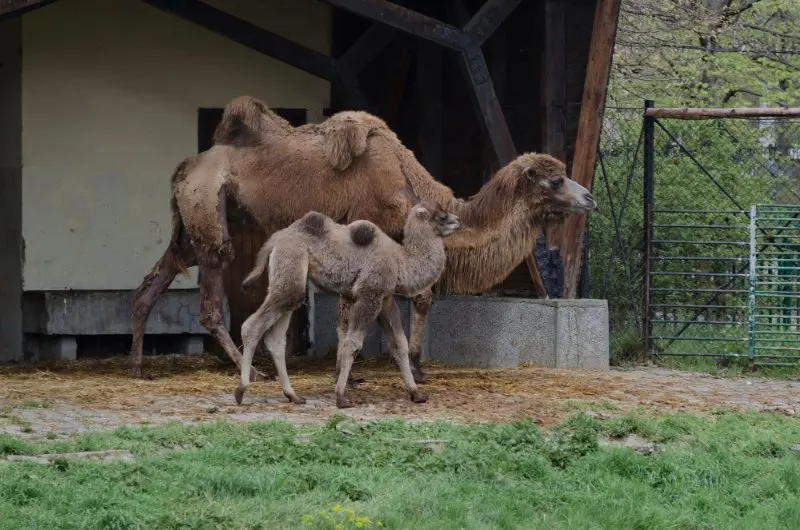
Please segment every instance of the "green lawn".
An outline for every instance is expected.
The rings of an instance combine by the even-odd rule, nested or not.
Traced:
[[[335,417],[326,427],[302,428],[280,423],[237,425],[223,422],[199,427],[127,428],[68,441],[30,443],[0,435],[0,455],[104,449],[131,449],[137,461],[115,463],[60,461],[48,466],[26,462],[0,463],[0,528],[85,529],[337,528],[368,527],[431,529],[468,528],[599,528],[634,529],[689,528],[795,529],[800,527],[800,420],[772,414],[718,413],[708,420],[689,415],[670,415],[656,420],[634,415],[599,422],[581,413],[557,428],[544,433],[528,422],[509,425],[455,426],[448,424],[413,425],[390,421],[356,425]],[[632,433],[660,445],[660,450],[650,455],[603,443]],[[438,447],[431,439],[448,441]]]

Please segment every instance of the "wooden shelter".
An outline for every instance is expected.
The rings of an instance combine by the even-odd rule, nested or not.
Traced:
[[[329,83],[329,97],[323,115],[346,109],[365,109],[383,118],[435,177],[453,188],[457,196],[474,194],[496,169],[524,151],[545,151],[567,162],[574,179],[590,188],[620,2],[619,0],[315,0],[329,9],[324,28],[308,26],[308,33],[324,31],[330,36],[327,54],[247,17],[248,3],[259,4],[257,0],[202,1],[198,0],[140,0],[145,4]],[[581,256],[584,219],[575,215],[544,247],[530,257],[495,290],[501,295],[560,296],[558,261],[564,260],[564,295],[575,296]],[[242,298],[236,287],[264,236],[246,215],[233,208],[229,220],[239,263],[230,268],[226,281],[234,340],[238,340],[238,325],[259,301]],[[19,285],[0,295],[0,310],[15,312],[22,289],[24,256],[18,251],[5,254],[0,268],[20,278]],[[85,0],[0,0],[0,25],[38,10],[47,11],[50,5]],[[223,105],[197,105],[197,149],[206,147]],[[22,214],[12,207],[0,222],[10,241],[21,232]],[[310,119],[306,108],[265,101],[296,124]],[[4,331],[6,337],[31,327],[21,322]],[[116,2],[128,4],[135,0],[104,0],[105,7]],[[261,0],[266,3],[286,4],[285,0]],[[14,359],[13,351],[0,356]]]

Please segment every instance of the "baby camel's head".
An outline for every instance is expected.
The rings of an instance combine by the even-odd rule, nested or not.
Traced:
[[[436,235],[444,238],[454,233],[462,228],[463,224],[460,218],[453,214],[448,212],[438,203],[426,200],[422,200],[413,207],[408,221],[420,221],[429,223]]]

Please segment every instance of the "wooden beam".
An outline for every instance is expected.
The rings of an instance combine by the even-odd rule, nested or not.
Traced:
[[[3,20],[19,16],[36,9],[43,7],[56,1],[57,0],[0,0],[0,20]]]
[[[473,43],[481,45],[490,37],[515,8],[520,4],[521,0],[487,0],[466,25],[464,26],[463,31],[468,34]]]
[[[564,0],[545,0],[543,7],[543,63],[542,67],[541,104],[544,115],[542,122],[542,150],[563,162],[567,163],[566,106],[566,43],[565,4]],[[556,225],[549,227],[545,234],[547,246],[559,259],[561,254],[557,252],[563,238],[564,222],[560,222]]]
[[[313,75],[330,81],[334,79],[336,72],[334,59],[276,34],[247,22],[198,0],[141,0],[146,3],[225,37],[231,40]]]
[[[608,80],[613,52],[621,0],[597,0],[583,93],[572,173],[572,179],[590,190],[594,174],[596,155],[600,137]],[[561,247],[565,270],[564,298],[576,298],[578,279],[581,268],[583,241],[586,219],[585,214],[573,214],[565,223],[564,234]]]
[[[469,42],[469,37],[460,29],[409,9],[385,0],[324,0],[330,4],[342,9],[373,21],[381,23],[423,39],[431,41],[452,50],[461,51]]]
[[[388,28],[380,24],[375,23],[362,34],[357,41],[340,56],[337,60],[337,66],[341,69],[346,69],[353,74],[357,74],[363,71],[369,63],[375,59],[386,47],[393,39],[397,33],[393,28]]]
[[[671,118],[687,120],[693,120],[723,118],[748,118],[771,117],[796,117],[800,116],[800,108],[685,108],[647,108],[644,114],[648,117],[657,118]]]
[[[543,21],[544,29],[542,81],[541,94],[544,113],[543,128],[542,134],[544,151],[563,162],[567,163],[566,106],[566,45],[565,6],[563,0],[545,0]]]
[[[515,146],[507,125],[504,114],[497,98],[488,68],[482,52],[479,46],[475,45],[466,48],[461,55],[462,72],[466,78],[471,88],[472,99],[481,116],[480,122],[485,134],[491,142],[499,165],[503,166],[511,162],[517,155]]]
[[[443,167],[443,85],[443,52],[442,48],[428,41],[418,40],[415,55],[417,101],[419,116],[418,141],[421,146],[423,166],[436,178],[441,180]]]

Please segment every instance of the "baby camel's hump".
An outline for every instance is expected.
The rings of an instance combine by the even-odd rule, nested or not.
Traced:
[[[385,253],[380,251],[382,247],[395,243],[374,224],[365,220],[359,220],[347,225],[336,223],[326,216],[317,212],[309,212],[296,223],[299,229],[305,233],[310,257],[310,274],[315,284],[324,289],[344,295],[351,295],[365,273],[374,277],[374,270],[387,268]]]

